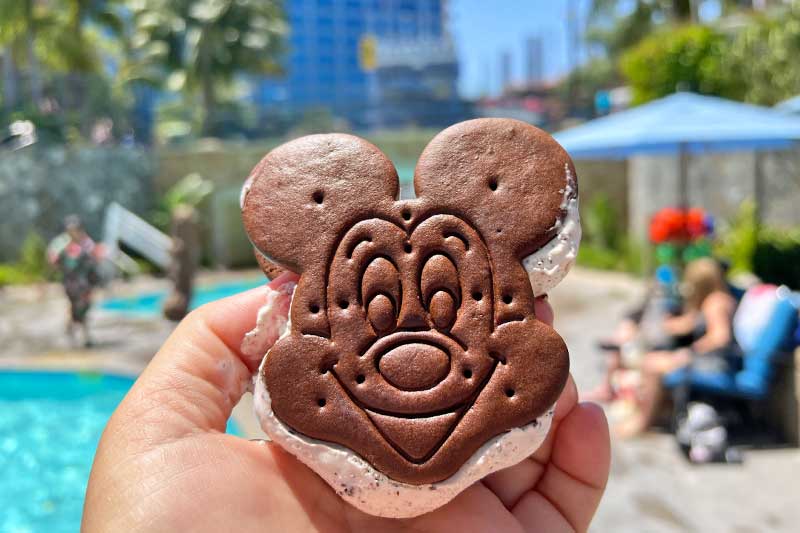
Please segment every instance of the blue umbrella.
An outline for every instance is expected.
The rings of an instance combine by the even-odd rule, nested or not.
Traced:
[[[775,107],[776,110],[782,113],[791,114],[800,114],[800,95],[798,95],[778,103]]]
[[[681,157],[679,188],[682,204],[686,206],[688,155],[697,153],[744,150],[774,150],[790,148],[800,137],[800,117],[789,116],[772,109],[694,93],[680,92],[634,108],[590,121],[584,124],[555,133],[555,137],[574,159],[620,159],[639,154],[675,154]],[[757,192],[761,186],[761,158],[757,156],[755,169]]]
[[[631,109],[593,120],[581,125],[556,133],[555,137],[575,159],[597,159],[624,158],[637,154],[676,154],[681,152],[698,153],[713,151],[754,150],[770,150],[790,147],[794,140],[800,139],[800,118],[791,117],[772,109],[709,96],[681,92]]]

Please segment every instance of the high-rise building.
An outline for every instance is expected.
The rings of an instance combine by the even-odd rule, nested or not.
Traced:
[[[531,36],[526,41],[526,82],[530,84],[542,81],[544,77],[543,52],[543,44],[541,36]]]
[[[443,0],[287,0],[285,4],[290,33],[283,77],[260,80],[255,86],[253,97],[256,104],[262,107],[296,111],[318,106],[329,108],[336,116],[345,118],[356,127],[373,127],[408,122],[425,122],[410,116],[412,105],[399,113],[384,109],[386,105],[402,104],[403,94],[414,100],[445,100],[453,103],[454,110],[460,102],[456,93],[457,65],[450,37],[446,30],[446,14]]]
[[[503,91],[510,86],[512,79],[512,54],[508,51],[503,51],[500,55],[500,69],[501,91]]]

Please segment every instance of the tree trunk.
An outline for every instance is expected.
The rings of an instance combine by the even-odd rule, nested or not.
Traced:
[[[78,121],[78,127],[82,134],[87,138],[91,137],[93,125],[90,114],[91,110],[91,99],[88,97],[91,90],[91,81],[89,72],[82,72],[74,77],[74,94],[76,98],[75,108],[80,110]],[[82,50],[86,45],[83,28],[83,24],[87,8],[85,0],[77,0],[74,7],[75,11],[71,23],[71,28],[76,37],[76,41]]]
[[[202,95],[203,113],[202,136],[213,136],[215,127],[215,115],[216,99],[213,76],[209,69],[205,69],[202,73]]]
[[[41,74],[38,59],[36,55],[34,46],[35,40],[35,31],[31,28],[28,33],[26,40],[28,57],[29,81],[32,103],[38,107],[42,100],[42,89]]]
[[[198,51],[199,59],[198,70],[201,86],[201,94],[203,110],[203,119],[201,127],[201,135],[205,137],[213,136],[215,125],[216,99],[211,53],[207,44],[208,34],[210,30],[207,26],[201,30],[201,36],[198,43]]]
[[[10,48],[6,48],[3,54],[2,60],[3,66],[3,99],[5,107],[8,111],[12,111],[17,101],[17,88],[15,66],[13,59],[12,53]]]
[[[674,18],[679,21],[688,21],[692,19],[692,0],[672,0],[672,4],[673,14]]]
[[[180,204],[173,209],[171,215],[171,235],[173,244],[170,252],[171,260],[168,274],[172,284],[172,289],[163,306],[163,314],[170,320],[178,321],[185,317],[189,310],[195,273],[197,268],[199,254],[198,215],[196,209],[190,206]]]
[[[28,63],[29,78],[28,82],[32,103],[36,108],[41,103],[42,97],[42,89],[41,74],[38,59],[35,52],[35,48],[37,23],[34,16],[34,0],[26,0],[24,8],[25,23],[27,30],[25,40]]]

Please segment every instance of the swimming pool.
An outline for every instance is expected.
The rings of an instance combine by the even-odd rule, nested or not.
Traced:
[[[0,371],[0,532],[73,532],[79,530],[85,489],[97,444],[107,420],[134,382],[133,378],[94,373]],[[230,421],[227,432],[238,435],[238,430]]]
[[[164,300],[167,296],[167,292],[149,292],[130,297],[111,298],[100,302],[99,307],[107,311],[136,315],[147,315],[160,314]],[[207,303],[251,289],[268,283],[264,276],[253,279],[195,287],[191,302],[191,308],[193,309]]]

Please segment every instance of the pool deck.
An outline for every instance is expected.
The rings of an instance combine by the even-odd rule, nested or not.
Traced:
[[[800,451],[791,448],[747,451],[742,465],[691,466],[677,451],[670,435],[653,433],[639,439],[613,442],[612,474],[605,498],[592,527],[593,531],[671,532],[682,531],[725,532],[796,531],[800,518],[797,483],[800,478]],[[124,374],[138,375],[175,325],[159,317],[126,317],[93,309],[89,322],[97,345],[89,350],[71,347],[63,334],[67,305],[57,284],[40,287],[10,288],[0,291],[0,368],[97,369]],[[643,295],[642,283],[624,275],[576,269],[550,296],[556,313],[556,328],[566,340],[571,352],[572,371],[580,390],[589,390],[600,380],[603,359],[593,349],[594,340],[609,333],[619,317]],[[129,295],[167,288],[166,280],[141,278],[129,283],[115,283],[96,297]],[[245,434],[252,438],[263,436],[252,413],[252,397],[247,394],[235,411],[234,417]],[[198,281],[203,284],[228,281],[254,276],[254,272],[240,273],[203,273]]]

